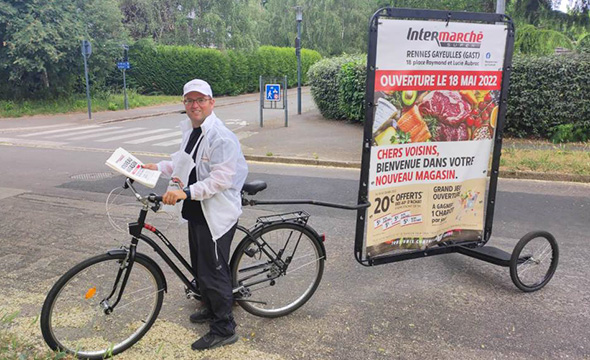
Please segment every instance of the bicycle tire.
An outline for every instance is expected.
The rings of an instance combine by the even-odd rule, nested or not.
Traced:
[[[43,304],[40,320],[42,334],[45,341],[51,349],[65,352],[84,359],[101,359],[115,355],[127,349],[141,339],[154,323],[162,306],[165,281],[159,267],[147,256],[137,253],[122,298],[110,314],[106,314],[101,304],[102,300],[112,292],[118,269],[126,258],[126,253],[107,254],[90,258],[80,263],[69,270],[57,281],[49,292]],[[111,305],[116,300],[121,280],[111,300]],[[141,309],[147,304],[147,310]]]
[[[253,233],[251,238],[247,236],[239,243],[230,262],[234,289],[242,287],[242,291],[236,298],[240,306],[249,313],[260,317],[273,318],[287,315],[298,309],[309,300],[318,287],[324,271],[325,253],[318,237],[308,226],[287,222],[272,224],[261,228]],[[262,250],[252,238],[263,240],[277,253],[281,247],[285,250],[281,255],[283,261],[287,259],[292,250],[296,251],[285,271],[281,272],[279,268]],[[248,285],[261,280],[260,284]],[[260,270],[255,276],[255,270]],[[264,246],[267,251],[268,247]]]
[[[544,231],[534,231],[527,234],[520,239],[512,253],[510,263],[510,273],[513,283],[521,290],[525,292],[533,292],[538,290],[545,286],[551,279],[555,272],[558,264],[559,252],[558,246],[556,241],[552,234]],[[534,275],[539,272],[541,276]]]

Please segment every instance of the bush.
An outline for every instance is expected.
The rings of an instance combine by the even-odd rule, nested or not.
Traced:
[[[341,87],[340,85],[341,71],[343,65],[355,61],[360,61],[361,55],[354,56],[348,55],[321,60],[311,66],[307,74],[311,88],[311,93],[315,103],[323,116],[327,118],[336,119],[343,119],[347,118],[346,111],[341,107],[341,102],[356,97],[353,93],[348,93],[340,95]],[[358,86],[359,82],[366,82],[360,79],[356,80],[350,80],[349,76],[353,74],[350,71],[347,75],[346,85],[343,85],[342,91],[348,90],[352,83]],[[350,108],[354,108],[355,104],[349,104]],[[360,91],[364,93],[364,84]],[[355,93],[359,91],[358,87],[354,92]]]
[[[511,77],[505,128],[507,134],[514,137],[527,137],[551,139],[556,142],[569,141],[585,141],[590,138],[590,54],[579,55],[535,57],[518,55],[513,58],[513,69]],[[366,79],[366,67],[364,57],[359,55],[355,57],[347,56],[321,60],[310,68],[309,75],[312,96],[322,115],[327,118],[360,121],[364,120],[364,99]]]
[[[577,48],[580,53],[586,54],[590,54],[590,34],[587,34],[581,38],[578,42]]]
[[[338,90],[339,100],[339,105],[346,119],[357,121],[364,121],[365,115],[365,108],[366,66],[366,57],[358,57],[357,59],[342,65],[339,76],[340,82]]]
[[[575,127],[574,124],[563,124],[556,126],[553,130],[553,134],[551,137],[551,141],[555,143],[580,142],[587,142],[590,138],[590,128]]]
[[[526,137],[551,138],[560,125],[571,124],[573,130],[590,128],[590,55],[569,55],[565,56],[532,57],[516,56],[513,60],[513,72],[512,72],[505,130],[510,135],[517,137]]]
[[[235,50],[223,51],[212,49],[197,48],[192,46],[155,46],[152,41],[142,40],[133,45],[130,50],[130,61],[132,66],[129,72],[129,85],[142,93],[176,95],[180,93],[183,85],[191,79],[200,78],[209,82],[215,95],[235,95],[246,92],[257,91],[259,82],[259,76],[278,77],[288,76],[288,83],[290,87],[297,85],[297,60],[295,54],[295,49],[264,46],[253,52],[243,52]],[[321,58],[320,54],[315,51],[302,49],[302,73],[305,74],[310,66]],[[305,75],[302,80],[305,84]]]
[[[572,50],[575,46],[570,39],[564,34],[554,30],[540,29],[535,28],[533,25],[526,25],[517,28],[515,42],[515,52],[517,53],[541,56],[554,54],[555,48],[560,47]]]

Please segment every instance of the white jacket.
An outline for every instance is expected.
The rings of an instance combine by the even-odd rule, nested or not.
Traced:
[[[206,118],[201,126],[203,132],[196,143],[200,142],[195,159],[197,183],[190,185],[191,199],[200,201],[204,216],[212,235],[214,242],[225,234],[237,221],[242,212],[241,207],[241,197],[240,192],[247,176],[248,168],[238,140],[234,133],[230,131],[216,115],[213,113]],[[185,148],[193,128],[190,120],[188,117],[179,124],[182,134],[182,140],[179,152],[185,153]],[[157,168],[166,176],[171,176],[174,171],[174,161],[160,161]],[[185,185],[188,181],[188,173],[186,179],[181,179]],[[176,158],[174,153],[171,158]]]

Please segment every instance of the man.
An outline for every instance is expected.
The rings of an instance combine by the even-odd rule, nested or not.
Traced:
[[[210,322],[210,331],[192,344],[192,350],[203,350],[234,343],[239,339],[235,331],[236,326],[232,313],[233,295],[229,261],[230,245],[236,229],[238,219],[241,214],[241,199],[240,192],[247,175],[247,166],[237,138],[213,112],[215,101],[209,84],[203,80],[195,79],[185,84],[183,95],[187,118],[181,122],[182,140],[180,151],[171,155],[172,161],[162,161],[157,164],[146,164],[145,168],[161,170],[163,174],[178,178],[182,184],[188,184],[181,190],[169,190],[163,196],[163,203],[173,206],[179,200],[185,200],[182,207],[182,217],[188,221],[191,262],[195,271],[204,306],[191,315],[190,320],[197,323]]]

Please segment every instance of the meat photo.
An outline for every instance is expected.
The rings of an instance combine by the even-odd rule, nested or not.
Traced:
[[[471,90],[467,89],[455,91],[442,90],[424,91],[396,91],[381,94],[378,103],[379,126],[374,129],[373,134],[374,144],[380,146],[397,144],[436,141],[448,142],[453,141],[473,141],[492,139],[494,135],[499,110],[497,105],[499,92],[486,90]]]
[[[471,113],[471,106],[458,92],[452,91],[432,91],[425,96],[420,105],[420,113],[435,116],[440,122],[450,126],[456,127]]]
[[[460,126],[454,127],[440,123],[438,129],[437,134],[436,141],[464,141],[469,140],[469,136],[466,124],[464,123],[458,124]]]

